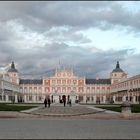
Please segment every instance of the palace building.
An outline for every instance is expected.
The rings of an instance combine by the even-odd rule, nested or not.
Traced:
[[[65,96],[68,102],[71,98],[72,103],[95,103],[107,104],[112,102],[117,103],[121,103],[124,101],[128,100],[132,102],[133,103],[140,103],[140,75],[138,75],[128,78],[126,73],[120,68],[120,65],[118,61],[114,70],[110,73],[110,77],[107,79],[102,79],[98,78],[94,79],[89,79],[85,77],[79,77],[74,73],[72,69],[56,69],[54,75],[49,77],[49,76],[44,77],[41,79],[33,79],[35,78],[29,79],[21,78],[18,71],[15,67],[15,65],[13,61],[9,70],[3,73],[0,73],[0,102],[14,102],[37,103],[43,103],[44,100],[46,96],[50,97],[52,102],[59,103],[62,99],[63,96]]]

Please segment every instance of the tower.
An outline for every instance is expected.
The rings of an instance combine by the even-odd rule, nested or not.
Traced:
[[[120,67],[119,61],[117,61],[116,68],[114,69],[113,70],[110,75],[111,79],[111,84],[113,84],[118,82],[122,80],[123,79],[127,78],[127,75]]]
[[[10,78],[12,83],[19,84],[19,76],[18,71],[15,67],[15,65],[13,61],[12,62],[11,67],[8,71],[8,74]]]

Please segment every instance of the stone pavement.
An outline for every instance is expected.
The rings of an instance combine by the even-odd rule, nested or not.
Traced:
[[[96,108],[92,105],[85,105],[73,104],[71,107],[67,105],[64,108],[63,104],[51,104],[51,106],[50,108],[46,107],[46,109],[43,104],[41,105],[40,105],[36,108],[31,108],[33,109],[26,110],[19,112],[1,111],[0,112],[0,118],[36,118],[53,118],[51,119],[58,118],[68,118],[89,119],[140,119],[140,113],[132,113],[132,115],[126,118],[122,116],[122,114],[117,112],[105,110],[105,109]]]
[[[48,107],[45,108],[44,106],[41,106],[35,109],[28,110],[26,111],[22,111],[23,113],[27,113],[36,115],[49,116],[78,116],[83,115],[92,114],[104,112],[106,111],[102,109],[97,109],[93,107],[80,105],[78,105],[76,104],[72,106],[66,105],[64,108],[63,104],[52,104],[50,108]]]

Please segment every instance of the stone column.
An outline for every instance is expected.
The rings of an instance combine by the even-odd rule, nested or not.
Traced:
[[[136,96],[133,96],[133,103],[136,103]]]
[[[18,101],[17,98],[17,94],[15,94],[15,103],[19,102]]]
[[[33,102],[36,102],[36,97],[37,96],[33,95]]]
[[[86,95],[84,95],[83,100],[84,103],[86,103]]]
[[[93,96],[93,102],[96,103],[96,96],[97,95]]]
[[[10,96],[6,95],[6,102],[8,102],[9,98],[8,100],[9,97]]]
[[[103,103],[106,103],[106,96],[103,96]]]
[[[123,96],[122,99],[123,102],[126,101],[126,96]]]
[[[27,101],[27,95],[24,95],[24,103],[28,102]]]
[[[116,100],[116,96],[114,94],[113,98],[114,104]]]

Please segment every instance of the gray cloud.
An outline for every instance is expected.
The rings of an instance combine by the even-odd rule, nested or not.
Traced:
[[[138,63],[139,58],[140,54],[134,54],[131,49],[123,49],[118,51],[112,50],[105,51],[99,50],[96,46],[92,46],[88,47],[87,43],[91,43],[91,40],[87,37],[80,33],[81,30],[97,27],[103,30],[111,29],[117,26],[121,26],[128,31],[132,31],[128,28],[131,27],[135,31],[139,32],[140,26],[139,22],[140,16],[139,12],[135,13],[131,13],[125,10],[122,5],[116,2],[69,2],[61,2],[51,1],[47,2],[43,1],[40,2],[32,1],[27,2],[23,1],[6,2],[2,1],[0,4],[0,29],[1,27],[0,36],[0,62],[1,66],[9,63],[14,60],[21,74],[32,74],[37,75],[47,73],[51,69],[58,67],[60,61],[62,66],[69,67],[74,67],[74,71],[81,76],[91,77],[95,77],[98,75],[102,77],[108,77],[110,72],[115,68],[116,62],[119,60],[123,69],[133,74],[139,72],[139,67],[135,67]],[[133,70],[126,69],[129,64]],[[96,51],[91,51],[91,48],[95,50]]]
[[[16,48],[12,47],[13,48],[7,47],[0,47],[0,55],[5,56],[2,58],[6,58],[0,60],[1,64],[4,63],[10,63],[12,59],[8,56],[13,56],[13,60],[14,59],[18,69],[21,74],[27,74],[37,76],[42,76],[48,74],[48,70],[53,69],[59,66],[59,62],[61,62],[61,67],[62,65],[67,68],[73,67],[76,74],[76,75],[81,76],[85,76],[89,78],[93,77],[94,79],[98,74],[99,76],[100,77],[105,78],[109,77],[110,72],[115,68],[116,62],[118,59],[121,63],[122,62],[122,69],[127,70],[125,65],[123,65],[124,62],[129,58],[128,52],[132,50],[130,50],[124,49],[126,50],[116,51],[111,50],[107,51],[102,51],[94,53],[88,50],[89,49],[81,48],[79,50],[79,46],[75,47],[69,46],[65,44],[55,44],[48,45],[47,43],[44,47],[37,49],[32,49],[28,51],[26,50],[17,50]],[[133,61],[133,66],[137,63],[136,59],[139,59],[139,55],[134,56],[134,57],[131,62],[135,59],[134,63]],[[131,70],[128,71],[130,74],[134,69],[133,67],[131,72]],[[136,72],[138,72],[138,69],[135,69],[135,73]]]
[[[115,2],[69,2],[47,2],[43,1],[39,2],[34,1],[26,2],[25,1],[19,2],[6,2],[2,1],[4,2],[0,2],[0,17],[1,21],[4,21],[16,19],[17,20],[25,26],[37,31],[41,31],[43,32],[53,27],[63,26],[67,26],[75,28],[75,29],[88,28],[97,26],[102,29],[107,29],[117,25],[125,27],[127,26],[132,28],[139,29],[140,27],[139,21],[140,17],[139,11],[135,13],[129,12],[123,7],[121,3]],[[140,4],[138,1],[137,4]]]

